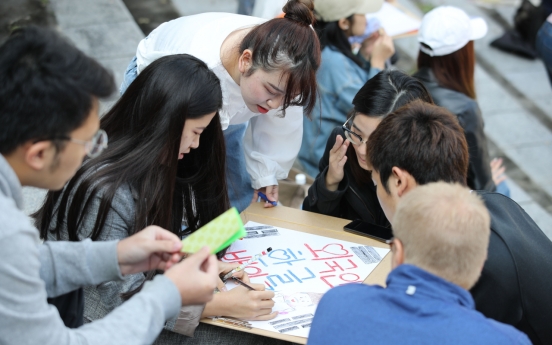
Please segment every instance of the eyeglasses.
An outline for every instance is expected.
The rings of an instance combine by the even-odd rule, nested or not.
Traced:
[[[368,139],[364,139],[359,135],[355,133],[352,131],[352,127],[354,124],[354,116],[352,116],[343,124],[342,128],[344,131],[346,139],[347,139],[353,144],[358,146],[367,143]]]
[[[59,138],[62,140],[67,140],[77,144],[83,145],[86,153],[89,158],[94,158],[100,155],[108,146],[108,138],[107,134],[104,130],[100,129],[94,136],[90,141],[85,141],[77,139],[69,138],[71,137]]]

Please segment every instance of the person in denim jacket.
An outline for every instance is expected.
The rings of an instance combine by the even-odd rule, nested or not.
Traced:
[[[317,73],[317,79],[319,98],[315,106],[313,121],[303,118],[303,140],[298,159],[303,169],[310,175],[315,177],[318,173],[318,164],[323,155],[326,142],[328,137],[335,127],[343,124],[347,118],[347,114],[352,108],[352,100],[360,88],[370,79],[379,72],[384,69],[386,60],[394,54],[393,40],[381,30],[374,33],[361,44],[358,54],[354,54],[348,38],[363,35],[367,26],[365,14],[378,11],[382,4],[383,0],[371,0],[367,1],[353,0],[342,1],[330,0],[316,0],[315,5],[315,14],[319,17],[314,27],[318,33],[320,38],[322,51],[322,62]]]

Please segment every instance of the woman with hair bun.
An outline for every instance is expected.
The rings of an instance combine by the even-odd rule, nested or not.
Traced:
[[[143,69],[153,61],[163,56],[184,53],[192,55],[204,61],[220,79],[223,93],[223,106],[220,113],[227,149],[227,174],[230,202],[241,211],[246,208],[259,190],[263,191],[271,201],[278,201],[278,180],[286,178],[302,143],[303,109],[308,117],[315,104],[317,92],[316,73],[320,63],[320,43],[312,27],[314,20],[312,0],[289,0],[283,8],[284,17],[270,20],[227,13],[205,13],[179,18],[161,25],[139,43],[136,56],[128,66],[121,89],[121,94]]]

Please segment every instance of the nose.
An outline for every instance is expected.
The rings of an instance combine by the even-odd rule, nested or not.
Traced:
[[[357,146],[357,151],[360,155],[365,156],[366,154],[366,144],[364,143]]]
[[[198,135],[193,141],[191,145],[190,146],[191,149],[195,149],[199,147],[200,140],[200,136]]]
[[[267,105],[272,109],[276,109],[280,107],[283,101],[283,96],[281,96],[279,97],[267,100]]]

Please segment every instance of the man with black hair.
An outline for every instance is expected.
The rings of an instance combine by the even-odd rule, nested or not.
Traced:
[[[114,88],[112,77],[105,69],[53,32],[43,28],[29,27],[15,32],[0,48],[0,330],[0,344],[135,344],[152,343],[160,332],[166,320],[177,316],[182,304],[201,304],[211,300],[217,279],[217,260],[206,248],[179,263],[181,243],[176,235],[155,226],[151,226],[124,240],[107,242],[47,242],[41,245],[38,231],[23,212],[21,186],[31,186],[53,190],[60,190],[81,165],[85,155],[92,157],[99,154],[107,145],[107,135],[99,129],[98,98],[109,96]],[[107,281],[121,279],[125,275],[154,269],[167,270],[144,286],[141,292],[105,318],[74,330],[66,328],[54,307],[47,304],[46,297],[55,297],[86,285],[95,285]]]
[[[475,301],[476,309],[488,317],[513,326],[527,334],[533,344],[549,344],[552,340],[552,297],[549,290],[552,285],[552,243],[520,206],[512,200],[500,194],[483,191],[477,191],[489,211],[491,218],[491,232],[487,258],[479,280],[470,291]],[[418,186],[439,181],[466,184],[468,164],[468,153],[466,141],[457,119],[443,108],[416,101],[387,116],[370,136],[367,145],[367,159],[380,203],[388,219],[392,222],[398,204],[402,197]]]

